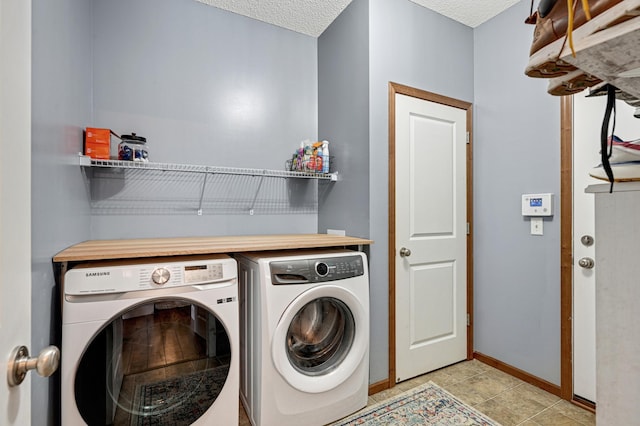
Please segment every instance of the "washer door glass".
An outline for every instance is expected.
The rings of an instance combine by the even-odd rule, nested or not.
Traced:
[[[228,376],[231,357],[228,333],[221,321],[212,313],[203,307],[181,299],[166,300],[162,299],[133,307],[115,318],[94,337],[82,356],[75,377],[75,396],[78,409],[85,422],[90,425],[190,425],[197,419],[213,404],[220,393]]]
[[[340,300],[330,297],[321,297],[313,300],[302,307],[294,316],[289,326],[286,339],[288,359],[297,371],[313,376],[329,373],[342,362],[348,353],[353,343],[355,331],[355,322],[352,314],[348,307]]]
[[[272,335],[271,346],[271,361],[278,372],[285,381],[298,390],[309,393],[321,393],[335,388],[351,378],[355,373],[368,364],[369,320],[368,310],[362,302],[368,303],[368,298],[361,299],[349,289],[339,286],[323,284],[304,291],[291,301],[281,315]]]

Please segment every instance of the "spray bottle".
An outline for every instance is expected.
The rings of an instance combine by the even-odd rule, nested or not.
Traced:
[[[325,174],[329,173],[330,167],[330,163],[329,150],[328,146],[329,142],[327,140],[323,140],[322,151],[322,173],[326,173]]]

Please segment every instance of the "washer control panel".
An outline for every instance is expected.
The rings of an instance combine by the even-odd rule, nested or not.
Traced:
[[[351,278],[363,275],[365,266],[362,256],[358,255],[347,255],[343,256],[309,259],[298,259],[273,261],[269,263],[271,275],[272,284],[277,285],[285,285],[309,283],[333,281]]]
[[[122,292],[214,283],[237,279],[237,268],[235,260],[227,256],[217,258],[181,262],[145,263],[131,265],[103,266],[81,266],[71,269],[65,274],[64,291],[66,295],[79,295]]]

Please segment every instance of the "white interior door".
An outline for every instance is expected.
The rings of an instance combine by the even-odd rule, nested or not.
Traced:
[[[591,269],[579,266],[579,260],[587,258],[595,259],[595,248],[597,240],[591,246],[582,242],[583,235],[594,237],[595,230],[594,215],[594,194],[586,194],[585,189],[588,185],[605,183],[588,175],[590,169],[600,164],[600,132],[606,104],[606,96],[586,98],[588,90],[573,96],[573,267],[573,394],[596,403],[596,369],[595,298],[596,281],[595,272],[597,264]],[[633,117],[634,108],[622,101],[616,101],[616,121],[615,134],[625,140],[640,139],[640,120]]]
[[[396,207],[396,283],[396,382],[404,380],[462,360],[466,358],[467,332],[466,291],[467,280],[466,261],[466,110],[396,93],[395,103]]]
[[[19,0],[1,0],[0,5],[0,369],[1,373],[0,386],[0,425],[27,425],[31,424],[30,411],[31,390],[29,376],[21,386],[9,387],[7,380],[7,364],[12,350],[17,346],[30,344],[31,291],[30,178],[31,144],[30,136],[31,82],[31,1]]]

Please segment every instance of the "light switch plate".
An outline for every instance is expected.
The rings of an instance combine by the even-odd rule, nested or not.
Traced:
[[[530,221],[531,223],[531,235],[543,235],[543,218],[541,217],[531,217]]]

